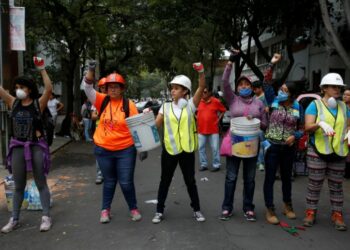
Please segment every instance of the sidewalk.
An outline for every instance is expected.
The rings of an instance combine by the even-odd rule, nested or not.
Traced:
[[[59,149],[60,149],[72,141],[70,138],[60,137],[55,137],[52,144],[50,147],[51,158]],[[9,175],[8,171],[6,170],[4,165],[0,164],[0,185],[2,185],[4,181],[5,176]]]

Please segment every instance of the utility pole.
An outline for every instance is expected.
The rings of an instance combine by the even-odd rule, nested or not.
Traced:
[[[10,40],[9,27],[10,23],[9,18],[9,0],[5,1],[0,1],[0,85],[5,89],[11,91],[13,90],[12,81],[15,76],[18,75],[18,55],[17,51],[11,51],[10,44]],[[2,102],[0,102],[0,133],[1,137],[0,142],[0,164],[4,164],[6,157],[8,148],[9,134],[9,126],[8,107]]]

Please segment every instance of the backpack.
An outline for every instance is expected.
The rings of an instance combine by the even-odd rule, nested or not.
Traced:
[[[125,97],[123,95],[123,107],[122,105],[123,110],[122,110],[125,114],[125,118],[128,118],[129,116],[130,111],[129,108],[129,100]],[[103,100],[99,113],[99,115],[101,115],[110,101],[110,96],[107,95]]]
[[[86,105],[86,109],[84,109],[82,116],[84,118],[91,119],[91,112],[92,104],[90,102],[86,102],[85,107]]]
[[[43,128],[44,138],[48,145],[49,146],[51,146],[53,142],[54,132],[55,127],[54,124],[54,120],[53,122],[52,116],[47,106],[41,114],[40,107],[40,105],[38,99],[34,99],[33,101],[36,114],[37,114],[37,118],[42,122],[43,126]],[[16,98],[13,104],[12,109],[13,111],[17,106],[21,100]],[[11,113],[11,118],[12,116],[12,111]]]

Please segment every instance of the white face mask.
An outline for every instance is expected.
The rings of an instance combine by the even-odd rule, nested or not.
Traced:
[[[16,97],[21,100],[25,99],[27,96],[26,92],[25,91],[21,89],[17,89],[16,92]]]
[[[327,101],[328,106],[333,109],[337,107],[337,102],[335,98],[334,97],[330,97]]]
[[[188,101],[186,99],[182,98],[181,97],[178,101],[177,106],[181,109],[187,106]]]

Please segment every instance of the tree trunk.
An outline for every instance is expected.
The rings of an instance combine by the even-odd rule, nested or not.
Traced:
[[[344,10],[345,16],[348,26],[348,30],[350,30],[350,2],[349,0],[345,0],[343,1],[344,3]]]
[[[320,7],[323,21],[326,30],[335,48],[339,55],[342,59],[345,65],[349,70],[350,68],[350,58],[340,41],[340,40],[333,27],[332,26],[329,15],[327,5],[327,0],[319,0]]]

